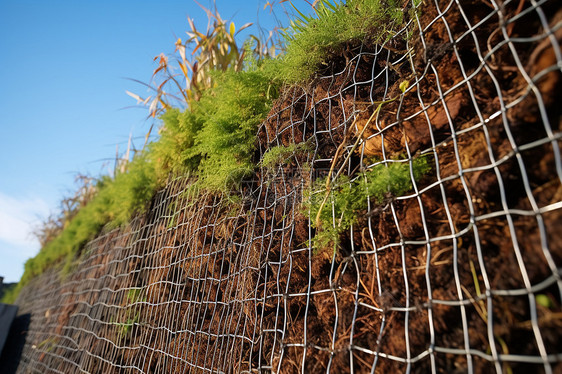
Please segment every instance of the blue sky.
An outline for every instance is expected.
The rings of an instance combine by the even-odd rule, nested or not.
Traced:
[[[37,254],[40,245],[30,234],[31,228],[50,212],[56,209],[61,198],[73,190],[75,173],[97,175],[107,172],[117,144],[124,151],[131,133],[138,148],[143,145],[143,138],[152,122],[146,119],[147,110],[139,108],[129,108],[137,103],[125,93],[126,89],[144,96],[146,90],[126,77],[148,82],[155,67],[152,58],[162,52],[171,53],[177,37],[185,38],[188,16],[194,19],[199,29],[206,29],[207,16],[194,1],[95,0],[0,0],[0,276],[5,276],[5,282],[16,282],[22,276],[24,260]],[[273,28],[274,21],[268,10],[264,10],[265,0],[238,1],[216,0],[217,8],[224,19],[233,20],[237,26],[258,20],[263,28]],[[304,1],[293,1],[299,9],[309,9]],[[277,13],[284,20],[282,9],[278,4]],[[211,6],[208,0],[201,0],[201,5]]]

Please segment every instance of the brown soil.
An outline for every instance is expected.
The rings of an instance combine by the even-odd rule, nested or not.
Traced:
[[[527,76],[534,77],[543,72],[533,92],[526,92],[528,84],[508,45],[501,46],[498,15],[491,17],[469,35],[459,8],[453,3],[440,19],[436,8],[428,3],[419,18],[424,38],[413,38],[410,46],[416,53],[411,64],[394,65],[385,85],[360,87],[351,83],[367,81],[389,62],[399,59],[400,45],[394,45],[386,60],[374,62],[367,54],[351,62],[344,73],[332,79],[318,81],[309,93],[294,89],[274,110],[281,113],[267,121],[260,134],[261,144],[284,145],[313,138],[316,145],[315,159],[331,158],[349,130],[359,135],[376,107],[360,106],[360,102],[383,101],[400,95],[399,85],[406,79],[419,82],[402,99],[383,105],[377,124],[364,132],[360,156],[388,159],[433,149],[440,169],[420,182],[421,197],[396,201],[366,213],[352,231],[341,238],[344,244],[332,260],[330,254],[315,255],[309,260],[305,251],[291,256],[294,263],[304,264],[301,272],[292,269],[288,294],[307,291],[309,271],[312,278],[311,297],[289,297],[291,323],[284,337],[285,344],[300,343],[308,348],[285,348],[281,372],[321,372],[329,368],[334,372],[370,372],[376,359],[376,372],[402,371],[429,372],[433,364],[439,372],[466,371],[470,366],[476,372],[494,371],[494,363],[474,355],[444,353],[436,348],[470,349],[490,355],[492,344],[497,353],[540,357],[539,346],[544,344],[548,353],[560,352],[560,294],[556,286],[541,290],[554,304],[549,308],[537,305],[539,336],[530,325],[533,296],[491,296],[487,305],[484,291],[524,289],[557,275],[562,261],[560,209],[534,216],[533,205],[540,209],[560,201],[562,190],[554,161],[560,142],[556,140],[516,152],[514,144],[521,147],[548,136],[539,108],[545,110],[552,131],[557,131],[561,122],[560,109],[554,105],[561,96],[560,69],[544,70],[557,64],[552,42],[543,38],[533,43],[518,44],[515,49]],[[541,33],[542,27],[538,15],[512,3],[501,11],[506,18],[527,13],[506,28],[510,38],[527,38]],[[463,12],[473,26],[492,11],[486,2],[463,2]],[[552,26],[562,18],[558,5],[551,1],[543,6]],[[487,53],[487,43],[498,47],[482,68],[477,50]],[[543,367],[505,361],[498,366],[518,372],[527,367]],[[467,300],[480,294],[479,301],[464,302],[464,308],[441,302]],[[482,126],[482,120],[501,110],[502,104],[508,108],[504,115],[496,116]],[[349,119],[354,109],[363,110],[351,127]],[[521,209],[532,214],[506,214],[505,209]],[[303,219],[296,231],[307,232],[309,223]],[[316,162],[317,169],[330,167],[330,160]],[[415,360],[410,367],[398,360],[409,356]],[[431,238],[430,245],[408,243]],[[562,34],[559,28],[554,35],[560,45]],[[486,327],[493,326],[493,342]],[[299,97],[292,110],[285,109]],[[449,32],[457,43],[449,43]],[[373,244],[381,250],[374,254]]]

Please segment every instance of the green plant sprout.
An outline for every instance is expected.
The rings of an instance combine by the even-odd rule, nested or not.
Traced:
[[[541,306],[548,309],[553,307],[554,306],[554,302],[552,300],[548,295],[543,294],[539,294],[535,296],[536,303]]]
[[[133,318],[127,318],[126,322],[111,322],[111,324],[117,327],[117,337],[119,342],[122,342],[126,337],[132,330],[133,326],[137,323],[138,323],[138,319],[141,313],[137,313]]]

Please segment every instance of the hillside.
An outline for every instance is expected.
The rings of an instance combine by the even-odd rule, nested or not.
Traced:
[[[115,179],[96,184],[96,197],[83,206],[66,228],[28,264],[15,301],[31,319],[18,372],[278,372],[282,373],[353,372],[559,372],[562,368],[562,281],[562,160],[560,156],[562,113],[562,9],[558,1],[489,3],[477,1],[455,2],[355,0],[341,6],[321,1],[315,17],[302,16],[287,34],[287,52],[276,59],[247,59],[245,66],[211,74],[214,83],[189,97],[187,109],[162,106],[160,139],[136,157]]]

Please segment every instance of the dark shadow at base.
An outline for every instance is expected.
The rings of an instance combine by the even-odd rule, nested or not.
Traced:
[[[3,350],[0,357],[0,374],[11,374],[16,373],[21,357],[25,343],[26,337],[30,322],[31,314],[24,314],[16,317],[13,321]]]

